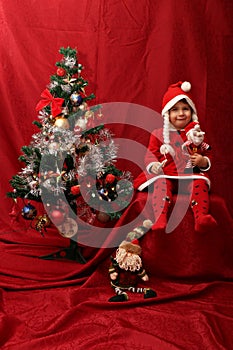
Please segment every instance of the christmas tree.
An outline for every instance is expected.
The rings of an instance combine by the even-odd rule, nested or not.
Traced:
[[[39,119],[33,122],[39,129],[38,133],[33,134],[30,144],[22,147],[22,154],[18,159],[26,165],[10,181],[13,190],[7,194],[17,202],[17,198],[23,198],[26,202],[22,210],[22,215],[24,219],[33,221],[33,227],[43,235],[51,222],[57,226],[59,233],[66,237],[70,238],[78,234],[78,226],[69,214],[70,209],[85,223],[93,224],[97,221],[104,222],[119,218],[122,212],[122,208],[126,208],[133,191],[131,175],[128,171],[124,172],[118,169],[115,165],[117,157],[117,147],[114,142],[111,132],[102,124],[98,124],[104,119],[99,105],[90,107],[87,102],[95,98],[94,94],[86,95],[85,89],[89,83],[82,76],[83,65],[78,62],[77,50],[69,47],[60,49],[63,58],[56,63],[56,73],[50,77],[50,83],[42,93],[41,98],[36,107]],[[44,215],[38,215],[32,201],[42,202],[45,210]],[[68,221],[70,225],[65,225]]]

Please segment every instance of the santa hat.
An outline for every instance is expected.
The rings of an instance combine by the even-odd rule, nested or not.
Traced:
[[[147,232],[149,231],[153,224],[151,220],[147,219],[145,220],[144,220],[142,225],[136,227],[131,231],[127,234],[126,239],[128,241],[132,241],[133,239],[137,239],[141,237]]]
[[[119,248],[125,249],[126,251],[131,253],[134,254],[140,255],[141,253],[141,248],[139,244],[139,241],[136,239],[135,239],[130,242],[126,241],[124,241],[120,244]]]
[[[165,155],[165,154],[170,153],[174,157],[174,151],[170,143],[170,139],[169,135],[171,129],[175,130],[170,123],[169,118],[169,110],[178,102],[183,99],[187,100],[186,101],[192,109],[192,120],[196,122],[198,121],[197,113],[196,108],[194,103],[190,92],[191,90],[191,86],[190,82],[184,81],[185,82],[180,81],[176,83],[171,85],[170,85],[168,89],[164,95],[162,103],[162,115],[164,119],[163,136],[164,140],[164,144],[160,147],[160,152]]]
[[[188,137],[188,135],[192,130],[196,128],[196,126],[200,126],[198,122],[192,122],[190,123],[186,126],[184,130],[185,130],[185,133]]]

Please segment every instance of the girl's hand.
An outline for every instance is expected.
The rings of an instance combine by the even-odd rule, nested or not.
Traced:
[[[194,154],[190,156],[191,161],[193,166],[196,166],[200,168],[206,168],[208,166],[208,162],[206,158],[201,155],[197,153],[194,153]]]
[[[163,168],[167,160],[166,158],[164,161],[160,162],[155,162],[152,166],[150,171],[155,174],[157,175],[158,174],[162,172],[162,168]]]

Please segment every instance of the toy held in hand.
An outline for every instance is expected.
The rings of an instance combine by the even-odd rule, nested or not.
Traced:
[[[197,164],[199,155],[202,155],[204,151],[206,151],[210,149],[210,145],[205,142],[204,141],[204,136],[205,132],[202,131],[198,122],[191,122],[186,126],[185,131],[187,137],[187,141],[182,145],[183,153],[190,156],[189,157],[188,162],[187,161],[186,169],[194,169]],[[200,160],[199,163],[200,165]]]
[[[116,295],[109,299],[110,302],[114,302],[127,301],[128,297],[127,291],[135,293],[143,293],[145,298],[152,298],[157,296],[156,292],[152,289],[143,287],[138,287],[138,281],[141,280],[145,282],[149,280],[149,278],[143,266],[141,256],[141,248],[137,239],[130,241],[123,241],[120,245],[116,252],[115,258],[111,257],[111,264],[109,268],[109,273],[111,284],[115,291]]]
[[[188,125],[185,129],[186,137],[187,135],[187,140],[184,144],[184,146],[189,147],[193,144],[194,146],[192,147],[198,146],[202,145],[201,144],[204,140],[204,136],[205,132],[202,131],[198,122],[192,122],[188,124]]]

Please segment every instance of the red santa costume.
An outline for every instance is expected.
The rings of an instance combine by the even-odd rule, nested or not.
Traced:
[[[208,166],[203,169],[196,167],[187,167],[190,157],[187,152],[185,153],[182,146],[187,141],[186,130],[178,130],[170,123],[169,116],[170,109],[178,102],[184,99],[190,105],[192,112],[192,119],[190,123],[198,121],[197,113],[195,105],[190,94],[191,86],[190,82],[180,82],[170,86],[164,96],[162,104],[162,115],[164,119],[164,124],[163,129],[157,129],[152,132],[149,142],[145,160],[146,170],[135,179],[134,185],[137,190],[141,191],[145,189],[149,186],[153,185],[152,203],[155,217],[155,222],[152,229],[165,229],[167,222],[167,217],[173,194],[177,192],[177,183],[182,184],[186,192],[190,194],[190,204],[194,214],[195,224],[195,230],[199,232],[203,232],[207,229],[216,225],[216,221],[209,213],[209,197],[210,181],[207,172],[211,166],[211,151],[210,147],[205,147],[201,148],[201,153],[207,160]],[[163,172],[157,175],[151,172],[151,168],[156,162],[160,162]]]

